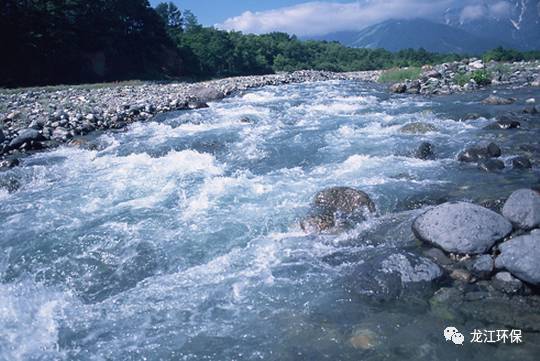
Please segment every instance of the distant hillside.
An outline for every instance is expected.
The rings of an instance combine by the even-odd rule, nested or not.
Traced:
[[[331,34],[318,38],[318,40],[336,40],[348,46],[362,48],[382,48],[393,51],[409,48],[417,49],[423,48],[429,51],[443,53],[467,53],[474,54],[481,53],[498,46],[510,46],[507,43],[493,39],[476,36],[464,30],[447,25],[422,19],[412,20],[389,20],[366,28],[356,33],[346,32]]]
[[[370,26],[359,31],[345,31],[309,38],[316,40],[338,41],[347,46],[367,48],[383,48],[393,51],[409,48],[423,48],[430,51],[448,53],[454,52],[478,54],[498,46],[520,50],[540,50],[540,0],[507,0],[503,2],[496,0],[483,0],[474,3],[474,13],[468,12],[466,8],[472,4],[468,2],[457,2],[458,6],[450,7],[441,15],[428,20],[423,19],[405,20],[390,20]]]

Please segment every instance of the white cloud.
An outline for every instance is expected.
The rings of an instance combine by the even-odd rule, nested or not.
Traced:
[[[479,18],[484,17],[486,13],[486,8],[482,5],[471,5],[463,8],[461,12],[461,16],[460,17],[461,21],[466,21],[475,20]]]
[[[498,1],[489,7],[489,12],[491,16],[496,17],[501,17],[510,14],[511,10],[511,7],[509,3],[505,1]]]
[[[250,33],[265,33],[275,31],[282,31],[298,35],[316,35],[345,30],[358,30],[370,25],[393,18],[408,18],[429,17],[441,14],[443,10],[452,5],[455,0],[364,0],[347,3],[325,2],[308,2],[293,6],[259,12],[247,11],[240,15],[226,20],[216,27],[228,30],[235,30]]]

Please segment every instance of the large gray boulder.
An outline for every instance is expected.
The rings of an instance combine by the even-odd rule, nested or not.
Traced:
[[[502,214],[514,224],[522,229],[528,230],[540,226],[540,194],[533,190],[529,189],[521,189],[512,193],[511,195],[505,203],[502,210]]]
[[[413,231],[417,237],[423,241],[431,243],[448,252],[466,254],[479,254],[488,251],[495,243],[508,235],[513,230],[510,222],[500,215],[486,208],[466,202],[456,202],[454,203],[445,203],[433,208],[416,218],[412,226]]]
[[[496,259],[495,264],[497,268],[504,268],[520,279],[535,285],[540,285],[540,230],[536,230],[527,235],[519,236],[503,243],[499,246],[500,254]]]

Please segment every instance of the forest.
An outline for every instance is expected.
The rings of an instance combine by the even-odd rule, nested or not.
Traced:
[[[239,75],[259,74],[306,69],[341,71],[371,70],[401,66],[415,66],[461,59],[464,55],[431,53],[421,49],[408,49],[393,53],[382,49],[368,49],[348,48],[336,42],[314,41],[302,41],[293,35],[278,33],[258,35],[229,32],[201,25],[194,14],[187,10],[181,10],[172,3],[161,3],[154,8],[145,0],[4,0],[0,11],[0,42],[3,47],[3,55],[0,59],[0,85],[5,87],[102,82],[138,79],[147,80],[201,79]],[[520,52],[500,48],[483,55],[488,59],[509,61],[540,58],[540,52]]]

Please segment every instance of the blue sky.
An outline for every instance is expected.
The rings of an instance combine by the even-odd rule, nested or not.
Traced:
[[[306,0],[229,0],[172,0],[180,9],[189,9],[198,17],[200,22],[205,25],[212,25],[224,22],[226,19],[240,15],[246,11],[262,11],[285,7],[306,2]],[[163,1],[155,0],[149,1],[153,6]],[[333,1],[336,2],[345,2],[343,1]]]
[[[341,0],[205,0],[171,0],[181,9],[190,9],[198,18],[203,25],[216,26],[221,29],[241,31],[245,33],[266,33],[274,31],[282,31],[301,36],[310,35],[321,35],[341,31],[359,30],[365,27],[390,19],[401,19],[422,18],[443,20],[443,14],[449,10],[456,11],[461,21],[475,20],[481,17],[499,17],[509,14],[511,6],[510,0]],[[156,5],[160,0],[151,0],[151,5]]]

